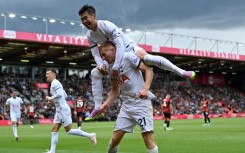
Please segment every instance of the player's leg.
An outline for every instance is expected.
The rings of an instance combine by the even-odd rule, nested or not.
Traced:
[[[103,115],[102,111],[100,109],[101,106],[103,101],[103,87],[102,80],[103,76],[100,72],[98,68],[94,68],[91,72],[92,86],[92,90],[93,100],[95,105],[94,109],[91,113],[85,120],[87,121],[92,120]]]
[[[117,153],[119,144],[123,137],[126,132],[128,133],[132,133],[137,122],[131,119],[131,114],[122,110],[120,110],[120,113],[118,115],[114,129],[114,131],[111,139],[109,143],[107,151],[109,152],[107,153]]]
[[[50,150],[47,150],[47,153],[55,153],[56,148],[58,141],[58,132],[61,126],[62,126],[61,122],[62,124],[62,121],[59,113],[57,112],[56,112],[54,117],[53,126],[51,134],[51,145]]]
[[[89,133],[79,129],[72,129],[72,124],[67,125],[69,126],[64,127],[67,133],[67,134],[71,135],[82,136],[80,137],[85,137],[91,140],[94,146],[96,146],[97,142],[96,135],[95,133]]]
[[[154,139],[153,132],[151,131],[147,132],[142,133],[142,136],[144,140],[145,145],[147,149],[148,153],[158,153],[158,147],[155,142]]]
[[[167,119],[165,113],[164,114],[164,122],[163,127],[164,125],[164,130],[166,130],[167,126]]]
[[[81,128],[81,122],[82,124],[81,116],[81,112],[77,112],[77,125],[80,130]]]
[[[166,130],[173,130],[172,126],[171,128],[170,125],[171,113],[166,113],[167,126]]]
[[[153,132],[154,132],[153,112],[152,109],[148,109],[153,107],[152,106],[149,99],[144,100],[138,99],[140,101],[144,103],[147,103],[148,101],[148,107],[146,104],[146,107],[142,108],[141,107],[137,109],[136,107],[134,114],[131,114],[132,118],[137,122],[140,127],[141,131],[141,134],[144,140],[145,145],[147,149],[148,153],[158,153],[158,148],[154,140]],[[152,111],[149,111],[150,110]]]
[[[54,123],[51,134],[51,146],[50,150],[47,150],[47,153],[55,153],[57,144],[58,142],[58,132],[60,128],[62,125],[61,123]]]
[[[125,133],[125,131],[121,130],[116,130],[118,131],[114,131],[111,139],[108,146],[108,153],[117,153],[118,147],[119,144],[123,137]]]
[[[206,112],[203,112],[204,118],[204,124],[201,126],[206,126],[207,124],[207,117]]]
[[[211,124],[210,117],[209,116],[209,112],[207,112],[207,116],[208,126],[212,125]]]
[[[12,126],[13,134],[16,140],[17,142],[18,140],[18,134],[17,129],[17,125],[16,121],[12,121]]]
[[[71,135],[82,136],[80,137],[85,137],[89,138],[92,142],[95,147],[97,143],[96,134],[94,133],[88,133],[79,129],[72,129],[72,119],[70,115],[69,117],[70,112],[70,108],[67,109],[65,109],[61,111],[61,116],[63,123],[64,129],[66,130],[67,134]]]
[[[143,61],[147,64],[149,65],[153,65],[158,67],[162,69],[168,70],[177,74],[183,77],[187,78],[194,79],[196,74],[195,73],[194,71],[187,71],[182,69],[178,67],[172,63],[167,59],[161,56],[153,55],[149,54],[144,50],[140,48],[140,49],[135,52],[136,55]]]
[[[17,142],[19,138],[18,136],[18,132],[17,127],[18,127],[17,125],[18,119],[17,114],[13,113],[10,114],[12,125],[13,134]]]
[[[34,116],[32,115],[29,116],[30,122],[30,127],[33,128],[34,128],[33,125],[34,120]]]

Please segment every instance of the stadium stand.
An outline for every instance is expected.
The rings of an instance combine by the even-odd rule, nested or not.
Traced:
[[[155,78],[151,89],[155,93],[156,97],[152,102],[154,109],[154,116],[162,115],[161,111],[160,106],[162,100],[166,94],[170,94],[172,98],[173,110],[173,114],[183,115],[184,114],[201,114],[201,102],[203,98],[208,98],[211,100],[210,113],[213,114],[225,114],[230,113],[231,109],[235,113],[245,113],[245,97],[243,93],[235,89],[228,86],[202,85],[170,85],[169,83],[163,82],[160,78]],[[9,119],[9,114],[6,116],[4,116],[3,111],[3,106],[10,94],[13,89],[15,89],[19,91],[21,97],[24,101],[26,105],[31,102],[35,104],[36,113],[35,114],[35,118],[53,118],[55,110],[55,107],[51,104],[46,103],[44,99],[45,93],[42,89],[38,89],[36,85],[36,81],[28,79],[12,77],[6,77],[1,80],[1,87],[0,94],[1,98],[0,105],[0,115],[4,117],[4,119]],[[92,110],[93,106],[91,88],[90,83],[90,79],[85,79],[87,78],[79,79],[75,74],[67,79],[61,81],[68,95],[67,101],[71,102],[71,109],[73,109],[73,103],[77,96],[82,95],[85,99],[86,104],[85,105],[86,114],[88,115]],[[120,96],[115,103],[110,109],[102,120],[115,120],[119,111],[121,103]],[[105,89],[104,92],[104,99],[109,91],[109,87],[107,84],[108,80],[106,77],[104,80]],[[22,108],[23,114],[22,112],[23,118],[27,118],[27,115]]]

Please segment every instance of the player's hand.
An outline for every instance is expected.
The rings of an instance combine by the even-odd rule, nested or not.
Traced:
[[[111,80],[117,80],[118,79],[118,75],[119,75],[117,70],[112,70],[111,75]]]
[[[106,65],[104,65],[100,68],[98,68],[101,73],[101,74],[105,76],[106,75],[108,75],[108,71],[107,70]]]
[[[4,112],[4,116],[7,116],[7,114],[8,113]]]
[[[148,97],[149,90],[144,88],[145,89],[143,89],[139,92],[138,97],[141,99],[147,99]]]
[[[49,101],[49,96],[45,96],[45,100]]]

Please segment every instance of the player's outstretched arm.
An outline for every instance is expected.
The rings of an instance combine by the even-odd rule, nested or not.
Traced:
[[[119,93],[119,88],[118,84],[116,80],[111,80],[111,87],[112,87],[110,92],[109,92],[108,96],[106,100],[101,107],[101,110],[105,112],[117,98]]]

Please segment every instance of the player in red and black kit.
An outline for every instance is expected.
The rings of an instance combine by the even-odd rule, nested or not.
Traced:
[[[34,104],[32,103],[30,104],[29,104],[28,108],[28,112],[30,123],[30,127],[33,128],[34,128],[33,123],[34,123],[34,119],[35,111]]]
[[[208,126],[206,125],[210,126],[211,124],[211,122],[209,116],[209,106],[210,100],[206,99],[204,99],[203,102],[202,107],[202,111],[204,116],[204,120],[205,124],[202,125],[204,126]],[[208,120],[208,125],[207,123]]]
[[[79,130],[81,127],[84,115],[84,98],[81,96],[79,96],[75,102],[75,112],[77,115],[77,123]]]
[[[164,116],[164,130],[173,130],[173,129],[172,127],[168,127],[170,126],[171,112],[172,107],[170,101],[170,96],[168,93],[165,98],[163,100],[161,106]]]

